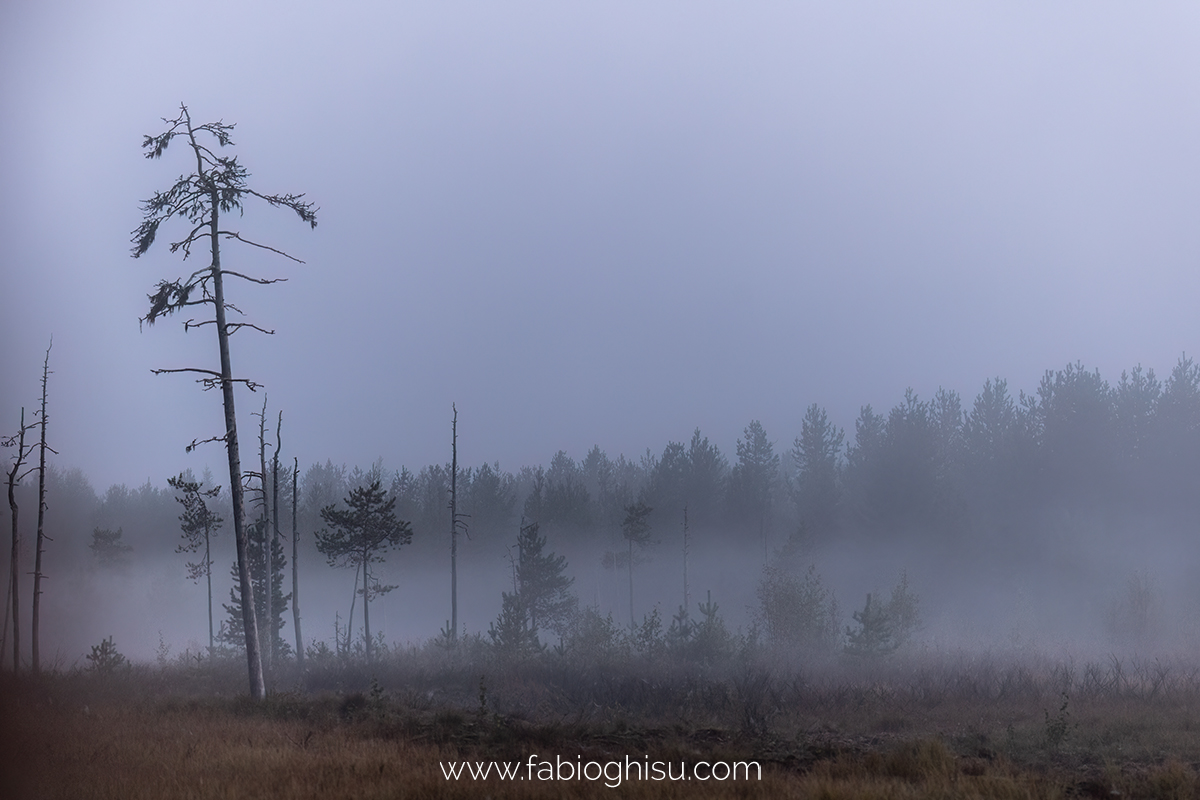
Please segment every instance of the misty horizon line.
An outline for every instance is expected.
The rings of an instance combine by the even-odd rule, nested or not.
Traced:
[[[1020,408],[1025,408],[1025,403],[1032,400],[1041,387],[1054,376],[1068,370],[1097,376],[1108,391],[1117,391],[1121,384],[1117,384],[1117,389],[1106,379],[1101,376],[1099,368],[1089,370],[1085,368],[1080,360],[1075,360],[1059,370],[1045,369],[1038,389],[1029,394],[1023,389],[1019,390],[1016,399]],[[364,470],[360,464],[349,465],[344,459],[338,464],[328,457],[323,461],[319,458],[311,462],[309,466],[336,466],[351,472],[357,470],[364,473],[382,470],[388,459],[382,452]],[[1135,381],[1140,376],[1149,381],[1158,381],[1153,367],[1143,368],[1142,362],[1138,362],[1134,367],[1122,370],[1119,380],[1123,383],[1127,381],[1127,376],[1134,376]],[[86,476],[91,486],[91,478],[80,468],[68,462],[62,455],[57,454],[58,458],[47,458],[47,468],[63,473],[78,471]],[[108,488],[123,487],[127,489],[140,489],[149,486],[160,488],[166,484],[166,477],[157,483],[153,477],[148,475],[143,483],[131,485],[125,482],[117,481],[108,484]],[[630,463],[643,465],[647,460],[655,457],[652,447],[647,445],[644,451],[628,458],[623,452],[618,454],[617,459],[624,459]],[[1193,368],[1195,362],[1183,350],[1174,365],[1172,373]],[[981,393],[987,391],[989,386],[1003,386],[1007,390],[1008,380],[999,376],[985,380]],[[202,474],[207,472],[224,477],[223,464],[219,460],[216,471],[208,463],[198,470]],[[940,387],[933,394],[934,398],[943,393],[962,399],[958,390]],[[501,458],[485,458],[480,462],[480,466],[499,467],[502,462]],[[510,473],[516,474],[528,469],[536,469],[541,466],[541,462],[533,464],[522,464]],[[445,463],[438,460],[417,468],[417,470],[433,466],[448,467],[451,462],[448,458]],[[906,390],[906,397],[919,399],[920,395],[909,386]],[[859,416],[866,410],[874,411],[873,404],[867,403],[859,406]],[[402,462],[400,468],[390,468],[389,472],[398,473],[408,469],[408,465]],[[599,448],[601,452],[608,453],[597,441],[589,450],[593,450]],[[196,468],[189,467],[181,472],[196,475]],[[568,452],[564,449],[558,449],[551,458]],[[256,474],[254,470],[244,471],[244,476],[252,476]],[[823,411],[828,412],[828,407],[811,404]],[[275,448],[268,441],[266,451],[270,452]],[[476,467],[460,468],[460,472],[478,468]],[[678,443],[669,438],[666,446]],[[772,446],[778,444],[779,439],[771,439]],[[847,441],[845,449],[851,449],[852,445]],[[903,403],[892,406],[892,410],[899,408]],[[16,486],[22,486],[24,481],[17,481]],[[750,424],[757,423],[759,419],[752,419]],[[227,492],[228,485],[221,484]],[[241,450],[248,450],[243,443]],[[695,431],[700,432],[700,427],[696,426]],[[37,423],[32,423],[30,427],[36,427]],[[220,484],[220,477],[215,483]],[[844,431],[845,427],[837,428]]]

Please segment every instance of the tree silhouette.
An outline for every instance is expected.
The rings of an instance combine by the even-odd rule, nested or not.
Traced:
[[[851,655],[870,658],[884,656],[894,651],[898,646],[891,617],[886,607],[881,603],[873,599],[872,594],[868,593],[864,609],[853,612],[853,619],[859,626],[857,630],[846,626],[846,642],[845,652]]]
[[[299,479],[298,458],[294,457],[294,463],[291,482],[292,490],[291,518],[292,524],[292,604],[297,665],[303,666],[304,656],[303,640],[301,630],[301,617],[299,609],[299,597],[298,586],[299,582],[298,565],[299,540],[298,527],[298,489]]]
[[[467,532],[466,515],[458,513],[458,492],[457,485],[458,473],[457,450],[457,407],[452,403],[452,459],[450,473],[451,480],[449,509],[450,513],[451,569],[451,595],[452,615],[450,627],[450,639],[452,643],[457,642],[458,612],[457,567],[458,535],[460,531]]]
[[[577,602],[569,590],[575,579],[566,575],[567,562],[564,556],[544,552],[547,538],[539,533],[539,524],[535,522],[521,527],[518,540],[518,556],[516,564],[516,579],[521,603],[528,614],[530,626],[536,635],[539,626],[550,629],[562,636],[565,632]]]
[[[372,644],[369,623],[369,598],[387,593],[397,587],[372,583],[369,567],[371,563],[382,563],[385,550],[409,543],[412,537],[411,525],[406,521],[398,520],[394,512],[395,498],[386,499],[379,480],[374,480],[369,486],[353,489],[345,499],[346,509],[340,509],[332,505],[321,509],[321,516],[331,529],[316,534],[317,549],[327,557],[330,566],[339,567],[350,566],[362,570],[362,592],[364,600],[364,630],[366,655],[370,660]]]
[[[729,466],[727,461],[716,446],[710,443],[707,437],[702,436],[700,429],[696,428],[693,433],[688,450],[688,487],[685,501],[694,522],[701,526],[710,526],[717,521],[718,511],[723,501]]]
[[[27,458],[32,453],[33,445],[25,445],[25,434],[32,427],[25,424],[24,408],[22,406],[18,433],[3,440],[3,447],[16,447],[11,468],[7,473],[8,497],[11,513],[11,550],[10,591],[11,617],[13,625],[13,655],[14,673],[20,670],[19,605],[19,561],[20,541],[18,524],[19,510],[14,488],[28,472],[20,472]],[[7,629],[7,614],[5,624]]]
[[[230,334],[247,327],[266,333],[273,333],[249,322],[228,322],[227,311],[241,312],[225,300],[224,280],[227,275],[258,284],[270,284],[282,279],[255,278],[222,267],[220,244],[233,239],[299,261],[281,250],[244,238],[239,231],[221,228],[221,215],[242,211],[244,200],[253,196],[273,206],[291,209],[304,222],[316,228],[316,209],[299,194],[265,195],[247,186],[248,171],[234,157],[220,156],[206,143],[214,140],[220,149],[232,144],[233,125],[220,122],[194,124],[185,105],[181,105],[178,117],[164,120],[168,128],[157,136],[144,136],[143,147],[147,159],[159,159],[176,137],[184,137],[196,164],[193,173],[181,175],[169,189],[158,192],[142,204],[143,222],[133,233],[132,256],[138,258],[150,249],[162,225],[177,217],[186,222],[188,232],[169,246],[172,253],[181,251],[186,261],[195,245],[208,244],[212,262],[182,279],[158,282],[156,290],[148,296],[150,307],[143,321],[151,325],[160,317],[198,305],[211,305],[214,316],[210,319],[185,321],[185,330],[212,324],[216,329],[220,362],[218,370],[191,367],[155,370],[156,374],[175,372],[196,373],[205,389],[221,387],[225,418],[225,433],[204,441],[223,441],[228,457],[238,569],[238,585],[243,598],[242,612],[251,697],[256,700],[265,699],[265,685],[257,637],[257,625],[247,553],[247,536],[233,384],[242,383],[254,390],[256,384],[244,378],[235,378],[231,364],[229,342]]]
[[[270,614],[260,613],[257,617],[260,644],[266,652],[268,663],[278,661],[289,653],[290,647],[281,634],[284,624],[284,617],[291,595],[284,593],[284,579],[282,569],[268,572],[268,544],[271,549],[270,559],[281,568],[286,564],[283,548],[279,540],[271,538],[266,532],[263,520],[259,519],[250,525],[247,547],[255,609],[271,609]],[[242,594],[232,587],[230,593],[231,603],[222,605],[228,616],[217,638],[235,647],[241,647],[244,641]],[[231,574],[236,585],[238,568],[236,563],[231,566]],[[270,585],[271,603],[267,602],[267,586]]]
[[[100,567],[111,569],[125,569],[129,564],[129,555],[133,550],[132,546],[122,543],[123,529],[114,530],[96,527],[93,531],[92,541],[89,546]]]
[[[757,524],[766,560],[769,550],[767,535],[767,520],[771,510],[774,486],[778,475],[780,460],[761,423],[754,419],[744,430],[744,437],[737,442],[738,463],[733,468],[729,482],[730,503],[735,516],[742,522],[752,522]]]
[[[43,368],[41,405],[38,426],[40,430],[39,459],[38,509],[32,608],[32,619],[31,662],[32,670],[36,673],[40,671],[40,653],[39,648],[41,583],[44,577],[42,566],[44,544],[48,537],[44,534],[44,519],[46,508],[46,451],[58,453],[46,444],[47,414],[47,395],[48,375],[52,373],[48,368],[49,355],[53,345],[52,340],[46,352]]]
[[[626,515],[622,523],[622,534],[628,545],[629,597],[631,630],[636,629],[633,598],[633,581],[634,547],[644,548],[653,542],[650,537],[651,529],[648,519],[653,510],[644,501],[640,500],[625,509]]]
[[[179,517],[184,542],[175,548],[177,553],[196,552],[203,545],[204,555],[202,562],[187,562],[189,580],[197,581],[203,577],[207,583],[209,634],[209,651],[211,656],[215,644],[212,601],[212,573],[211,540],[223,523],[223,519],[209,508],[205,499],[216,499],[221,491],[219,486],[203,490],[200,482],[189,479],[184,472],[168,479],[168,484],[183,496],[176,496],[176,500],[183,506],[183,512]]]
[[[830,534],[835,527],[840,500],[839,471],[845,432],[829,423],[826,410],[813,403],[805,413],[800,436],[795,439],[792,455],[797,473],[797,480],[793,496],[801,524],[809,534],[820,537]]]

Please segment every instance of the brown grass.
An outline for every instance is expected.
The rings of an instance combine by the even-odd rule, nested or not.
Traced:
[[[651,797],[913,798],[1200,797],[1200,690],[1185,670],[1175,682],[1082,685],[1084,672],[974,664],[967,673],[944,667],[805,679],[760,673],[716,675],[547,674],[533,667],[492,674],[480,689],[479,676],[426,674],[395,668],[370,690],[345,674],[331,683],[351,683],[340,690],[279,692],[258,706],[237,695],[238,670],[136,670],[113,676],[74,674],[0,680],[0,798],[188,798]],[[452,760],[525,760],[531,755],[596,760],[759,761],[764,778],[751,782],[632,781],[613,791],[602,782],[446,781],[438,762]]]

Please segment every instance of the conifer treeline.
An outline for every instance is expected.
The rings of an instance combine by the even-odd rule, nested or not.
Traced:
[[[989,380],[968,406],[955,391],[940,390],[927,400],[911,392],[885,414],[863,406],[851,432],[832,425],[824,408],[809,406],[792,440],[774,439],[757,420],[747,424],[730,459],[698,429],[688,442],[668,442],[661,452],[611,458],[598,445],[577,461],[561,450],[545,465],[506,471],[497,462],[459,469],[459,506],[468,516],[472,538],[512,543],[522,518],[556,537],[619,537],[626,507],[641,499],[654,509],[650,523],[660,531],[681,522],[685,505],[692,529],[745,538],[746,546],[778,545],[798,531],[815,543],[851,534],[915,542],[973,540],[1037,535],[1044,519],[1154,516],[1157,520],[1195,521],[1200,500],[1200,366],[1184,356],[1163,381],[1140,366],[1122,374],[1114,385],[1078,364],[1047,372],[1033,394],[1011,393],[1004,379]],[[80,543],[68,561],[85,558],[93,527],[124,531],[134,559],[156,547],[173,548],[179,510],[168,488],[114,486],[98,498],[81,473],[50,470],[48,478],[60,512],[50,521],[61,543]],[[299,531],[307,541],[321,526],[320,508],[341,502],[349,490],[379,478],[396,501],[397,517],[412,522],[414,553],[443,550],[448,517],[449,463],[390,472],[381,460],[367,469],[339,467],[329,462],[313,464],[299,479]],[[280,496],[291,497],[291,470],[280,473]]]
[[[698,428],[687,443],[669,442],[659,454],[649,450],[635,461],[621,455],[613,460],[597,445],[578,462],[560,450],[546,467],[525,467],[512,474],[496,463],[459,470],[460,506],[469,514],[473,533],[503,532],[508,542],[521,517],[561,536],[617,535],[627,506],[641,499],[654,509],[654,527],[679,523],[686,505],[691,525],[746,538],[747,545],[778,544],[797,531],[817,543],[848,533],[920,542],[1003,535],[1038,536],[1040,520],[1079,513],[1116,518],[1152,514],[1161,519],[1191,519],[1200,507],[1200,366],[1183,356],[1164,381],[1139,366],[1122,374],[1115,385],[1077,363],[1046,373],[1033,394],[1011,393],[1004,379],[989,379],[968,407],[956,392],[942,389],[926,400],[911,391],[885,414],[863,406],[850,433],[834,426],[823,408],[808,406],[798,435],[783,445],[754,420],[744,429],[730,460]],[[300,486],[309,513],[373,476],[389,479],[400,518],[412,520],[417,540],[444,537],[449,464],[385,475],[381,464],[348,473],[328,463],[310,468]]]
[[[648,521],[657,539],[680,532],[685,508],[692,533],[762,554],[765,562],[785,543],[885,542],[907,548],[919,559],[934,551],[917,546],[949,547],[983,565],[1008,556],[1025,559],[1124,535],[1142,548],[1194,533],[1200,504],[1200,366],[1184,356],[1163,381],[1138,366],[1112,383],[1077,363],[1046,373],[1033,394],[1011,393],[1004,379],[988,380],[970,404],[948,389],[923,399],[910,390],[887,414],[863,407],[849,432],[832,425],[824,408],[808,406],[791,441],[774,439],[757,420],[747,424],[730,458],[700,432],[635,460],[594,447],[578,461],[561,450],[547,464],[509,472],[495,462],[458,470],[459,511],[468,515],[471,540],[466,548],[480,556],[504,556],[522,524],[537,523],[557,552],[623,551],[622,524],[628,508],[641,501],[653,509]],[[163,475],[161,489],[152,480],[140,487],[112,486],[99,498],[81,471],[50,468],[47,475],[48,498],[55,512],[46,518],[56,572],[72,585],[71,575],[146,574],[145,568],[177,560],[181,578],[179,503]],[[324,527],[320,509],[341,503],[351,490],[380,479],[399,519],[411,522],[414,538],[400,558],[430,564],[445,557],[448,547],[449,463],[389,471],[382,460],[366,469],[339,467],[328,461],[315,463],[299,476],[298,530],[302,549],[314,551],[314,534]],[[289,600],[277,578],[272,584],[275,616],[281,615]],[[279,473],[280,498],[292,497],[292,470]],[[222,541],[213,557],[221,573],[229,556]],[[222,515],[229,502],[227,490],[213,504]],[[286,500],[279,509],[286,530],[292,512]]]

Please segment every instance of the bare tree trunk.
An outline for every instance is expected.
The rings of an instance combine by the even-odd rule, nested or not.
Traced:
[[[297,519],[298,497],[298,458],[294,458],[292,509],[292,553],[293,557],[292,586],[292,600],[297,664],[303,668],[304,653],[301,629],[301,620],[298,599],[298,523]]]
[[[268,399],[264,396],[263,408],[260,417],[260,483],[262,504],[261,529],[261,539],[264,549],[263,562],[264,604],[265,608],[263,624],[260,628],[260,645],[264,670],[270,672],[273,659],[274,639],[273,590],[273,550],[270,535],[270,498],[267,486],[267,475],[265,455],[265,415]]]
[[[458,620],[457,595],[457,571],[456,567],[458,522],[456,481],[457,475],[457,414],[456,407],[452,404],[453,415],[452,426],[452,448],[451,493],[450,505],[451,515],[451,582],[452,604],[451,635],[449,640],[453,643],[457,641]]]
[[[149,296],[150,310],[142,320],[152,325],[156,319],[192,305],[212,303],[215,319],[184,322],[185,329],[214,323],[217,331],[220,360],[220,371],[191,367],[155,370],[156,374],[179,372],[193,372],[208,376],[200,380],[208,389],[220,382],[225,420],[225,433],[214,440],[224,441],[228,459],[236,545],[238,587],[241,594],[243,625],[251,697],[258,702],[266,695],[252,578],[250,574],[244,486],[240,458],[234,391],[235,382],[245,382],[252,391],[258,387],[250,381],[233,377],[228,340],[232,332],[247,327],[270,333],[250,323],[228,323],[224,286],[225,273],[262,285],[277,282],[221,270],[220,237],[235,238],[291,258],[286,253],[242,238],[236,231],[220,231],[219,221],[221,210],[242,210],[242,197],[254,196],[273,206],[290,208],[314,228],[317,222],[313,204],[302,202],[303,195],[264,195],[245,186],[246,172],[234,158],[222,158],[196,140],[198,132],[211,134],[221,146],[231,144],[229,133],[234,126],[218,122],[194,126],[186,106],[180,105],[180,114],[159,137],[145,136],[143,143],[147,158],[159,158],[174,137],[186,134],[196,162],[196,174],[181,176],[168,192],[158,192],[142,204],[145,217],[133,236],[132,256],[138,258],[149,249],[161,224],[176,217],[187,217],[192,230],[182,239],[171,245],[172,253],[182,248],[185,259],[191,254],[191,248],[207,236],[213,256],[209,267],[194,273],[183,281],[160,281],[156,293]],[[207,206],[200,196],[207,195]],[[194,440],[188,451],[199,443]]]
[[[38,513],[36,541],[32,608],[31,645],[32,669],[34,673],[40,672],[39,634],[41,581],[43,577],[42,568],[42,560],[45,537],[44,531],[45,493],[46,428],[47,424],[46,407],[47,403],[48,361],[53,339],[46,352],[43,371],[40,422]]]
[[[629,582],[629,603],[631,627],[631,631],[635,630],[636,626],[634,614],[633,566],[633,540],[631,537],[628,542],[628,560]]]
[[[688,516],[686,504],[683,511],[683,588],[684,600],[683,607],[686,614],[690,605],[688,574],[688,559],[690,547]]]
[[[16,458],[8,477],[8,498],[11,511],[12,531],[10,583],[11,587],[11,605],[13,629],[13,667],[15,673],[20,671],[19,639],[19,552],[18,505],[15,498],[15,486],[18,479],[18,474],[24,460],[24,438],[25,434],[24,411],[22,406],[21,415],[21,424],[19,432]]]
[[[212,593],[212,563],[210,541],[210,529],[206,514],[205,527],[205,556],[208,599],[208,612],[209,634],[210,643],[209,646],[209,654],[210,660],[213,656],[215,647]]]
[[[367,662],[371,661],[372,655],[371,647],[372,643],[369,624],[369,575],[368,568],[369,562],[367,557],[363,558],[363,566],[364,624],[365,648]]]
[[[278,412],[277,427],[277,440],[272,462],[271,525],[269,555],[267,560],[268,568],[268,609],[273,608],[273,588],[276,571],[274,560],[274,547],[280,537],[279,524],[279,452],[281,445],[282,409]],[[274,663],[276,640],[278,633],[275,627],[275,618],[273,614],[268,620],[270,649],[270,662]]]
[[[355,580],[354,589],[352,595],[352,601],[349,613],[345,641],[345,652],[348,657],[350,650],[350,645],[352,638],[352,623],[358,592],[358,583],[360,575],[360,570],[356,569],[355,574]]]
[[[3,621],[3,631],[0,635],[0,659],[1,661],[7,651],[8,631],[10,620],[10,616],[12,597],[11,588],[13,584],[13,577],[10,571],[9,578],[9,586],[5,593],[6,600],[6,604]]]
[[[212,266],[214,301],[221,367],[221,380],[226,429],[225,441],[229,465],[239,583],[242,600],[243,624],[251,698],[257,701],[265,699],[265,684],[259,647],[257,618],[249,566],[243,490],[234,399],[234,386],[229,348],[227,320],[219,253],[218,218],[219,200],[215,189],[211,192],[212,212],[210,227],[213,262]],[[198,148],[193,135],[192,142],[194,148]]]

